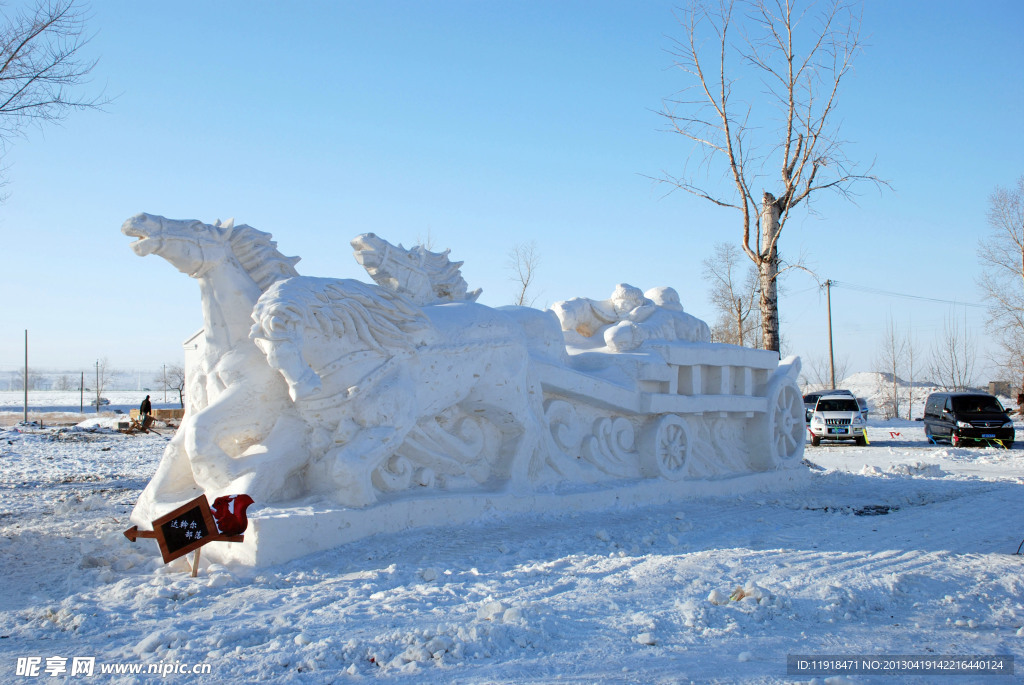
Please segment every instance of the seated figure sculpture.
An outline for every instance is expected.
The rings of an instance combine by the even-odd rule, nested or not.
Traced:
[[[552,307],[571,343],[576,335],[603,341],[610,350],[621,352],[635,350],[648,341],[710,343],[710,331],[706,323],[684,312],[677,292],[669,287],[654,288],[644,293],[630,284],[618,284],[608,300],[598,301],[580,297],[557,303]]]

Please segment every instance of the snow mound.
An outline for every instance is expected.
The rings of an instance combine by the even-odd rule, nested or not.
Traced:
[[[74,428],[85,430],[94,429],[108,429],[111,431],[117,431],[119,423],[128,420],[123,416],[100,416],[87,419],[75,425]]]
[[[892,464],[883,469],[874,465],[864,465],[858,473],[864,476],[880,477],[889,475],[919,477],[942,478],[948,474],[937,464],[918,461],[913,463],[902,463]]]
[[[716,588],[708,594],[708,602],[717,606],[727,605],[731,602],[744,602],[756,604],[768,604],[776,599],[772,594],[751,580],[742,586],[736,586],[728,596]]]
[[[944,477],[946,474],[938,464],[919,462],[895,464],[889,467],[887,472],[898,475],[917,476],[940,478]]]

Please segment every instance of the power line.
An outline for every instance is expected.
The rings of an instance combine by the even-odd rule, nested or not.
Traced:
[[[831,286],[844,288],[867,293],[923,301],[959,306],[986,309],[986,305],[979,304],[960,301],[954,301],[908,294],[900,293],[864,286],[831,280]]]

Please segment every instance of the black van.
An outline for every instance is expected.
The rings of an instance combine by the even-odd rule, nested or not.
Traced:
[[[1015,435],[1013,423],[997,399],[990,394],[965,392],[951,393],[941,392],[928,395],[923,421],[925,434],[930,442],[948,441],[954,446],[974,444],[1000,444],[1007,448],[1012,447]]]

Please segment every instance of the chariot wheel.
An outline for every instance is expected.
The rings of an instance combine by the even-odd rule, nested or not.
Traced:
[[[669,414],[656,418],[646,429],[643,434],[640,454],[644,475],[651,477],[661,477],[671,480],[681,480],[685,474],[686,462],[692,443],[689,428],[681,417]]]
[[[787,461],[800,458],[804,452],[806,426],[804,406],[802,396],[794,382],[788,378],[783,378],[768,393],[767,420],[767,445],[772,462]]]

